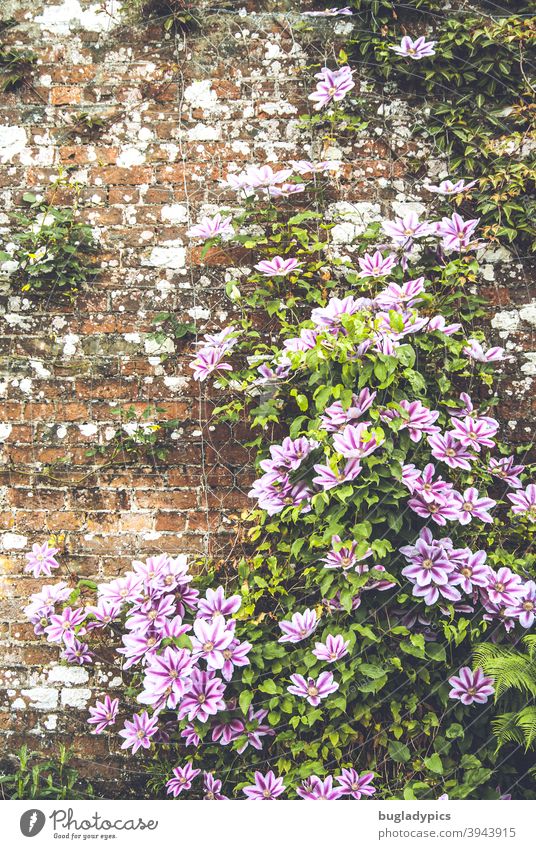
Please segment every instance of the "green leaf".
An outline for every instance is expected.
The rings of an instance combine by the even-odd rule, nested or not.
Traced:
[[[444,770],[442,761],[440,755],[434,752],[431,756],[424,758],[424,763],[429,770],[437,774],[442,775]]]

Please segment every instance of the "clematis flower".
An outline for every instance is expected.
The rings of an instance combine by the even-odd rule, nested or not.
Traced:
[[[327,329],[331,331],[337,331],[341,326],[341,320],[343,316],[355,314],[361,307],[360,302],[350,295],[342,299],[335,297],[330,298],[326,307],[315,308],[311,314],[311,319],[315,325],[323,329]]]
[[[401,41],[400,45],[393,46],[389,46],[389,49],[401,56],[408,57],[414,60],[418,60],[426,57],[435,55],[435,48],[436,41],[427,42],[424,36],[420,36],[414,40],[408,36],[404,36]]]
[[[188,366],[194,371],[193,378],[201,382],[214,372],[223,370],[232,371],[232,366],[228,363],[223,362],[224,359],[228,352],[228,348],[220,347],[212,347],[208,346],[199,350],[196,356]]]
[[[191,638],[193,652],[199,657],[203,658],[206,662],[208,667],[212,669],[221,669],[225,661],[223,651],[228,648],[233,641],[234,635],[232,631],[226,629],[226,624],[221,616],[213,620],[196,619],[193,626],[195,636]]]
[[[194,724],[189,724],[180,732],[180,736],[184,738],[186,747],[193,746],[197,747],[200,743],[200,738],[195,729]]]
[[[445,217],[437,224],[436,231],[438,235],[442,237],[442,245],[445,250],[452,250],[461,251],[467,248],[474,247],[471,239],[480,219],[473,219],[464,221],[458,213],[454,213],[451,218]]]
[[[469,191],[472,187],[476,185],[478,181],[475,180],[465,184],[465,180],[461,179],[453,183],[453,182],[447,179],[443,181],[437,186],[431,185],[427,185],[428,191],[447,196],[454,195],[464,192]]]
[[[465,554],[459,563],[456,568],[455,574],[451,576],[451,583],[460,586],[465,593],[470,594],[477,588],[487,586],[490,573],[490,567],[485,564],[486,556],[486,552],[482,550],[477,551],[473,553],[467,549]]]
[[[412,307],[419,303],[420,299],[419,297],[425,290],[424,277],[420,277],[416,279],[407,281],[403,284],[391,283],[375,297],[375,304],[384,309],[396,309],[399,307]],[[392,317],[386,316],[385,327],[391,329],[390,321]]]
[[[486,703],[489,696],[494,694],[493,679],[485,676],[482,669],[478,668],[473,671],[468,667],[464,667],[459,670],[458,676],[453,676],[448,680],[452,687],[448,697],[454,699],[458,699],[466,706],[475,702],[481,704]]]
[[[275,730],[262,722],[268,714],[268,710],[259,710],[255,711],[251,705],[248,711],[247,723],[247,727],[242,729],[246,736],[246,740],[237,750],[239,754],[243,753],[247,747],[251,745],[254,749],[262,750],[262,738],[266,736],[275,736]]]
[[[142,590],[142,581],[140,577],[133,572],[129,572],[121,578],[116,579],[108,583],[102,584],[98,586],[98,595],[99,599],[107,600],[112,603],[117,603],[121,605],[134,602],[140,598]]]
[[[468,524],[474,518],[486,523],[490,523],[494,521],[488,510],[496,506],[497,502],[492,499],[485,497],[479,497],[478,489],[471,487],[462,492],[464,494],[454,493],[453,497],[459,511],[458,520],[462,525]]]
[[[522,590],[522,581],[520,577],[512,572],[508,567],[501,567],[496,572],[490,569],[488,574],[487,593],[489,599],[493,604],[500,605],[513,606],[519,597]]]
[[[188,649],[167,646],[161,655],[153,654],[148,661],[143,682],[144,689],[138,696],[138,702],[159,707],[164,704],[174,709],[190,686],[190,678],[194,665],[191,653]]]
[[[309,99],[315,102],[314,109],[318,111],[329,104],[333,101],[338,102],[342,100],[350,90],[354,88],[355,84],[352,78],[352,72],[350,66],[344,66],[334,71],[332,71],[325,66],[315,77],[318,81],[315,91],[309,95]]]
[[[287,691],[294,695],[306,698],[309,704],[315,707],[319,705],[321,700],[325,698],[339,688],[339,684],[335,682],[331,673],[327,672],[322,672],[316,681],[312,678],[306,679],[297,673],[290,676],[291,681],[293,682],[291,686],[287,687]]]
[[[268,277],[279,276],[285,276],[296,270],[301,264],[294,258],[285,259],[279,256],[275,256],[272,260],[263,260],[253,267],[263,274]]]
[[[221,214],[217,213],[213,218],[204,217],[199,224],[195,225],[187,231],[187,235],[192,238],[200,239],[204,241],[208,239],[213,238],[219,235],[234,235],[234,229],[232,225],[232,217],[222,218]]]
[[[361,269],[360,277],[382,277],[387,275],[398,263],[398,257],[394,254],[390,254],[384,258],[382,252],[377,249],[373,255],[366,253],[363,258],[358,258],[358,262]]]
[[[347,425],[341,433],[336,433],[333,439],[333,448],[344,457],[350,459],[360,459],[373,453],[381,444],[375,435],[368,430],[369,422],[364,422],[357,425]]]
[[[173,778],[167,781],[166,786],[168,795],[172,795],[176,798],[182,791],[191,789],[193,780],[200,774],[201,770],[193,768],[191,763],[187,762],[184,767],[177,767],[173,769]]]
[[[499,429],[499,423],[495,420],[488,417],[479,419],[468,416],[462,418],[451,419],[453,428],[451,434],[465,447],[469,447],[479,452],[481,447],[494,447],[495,443],[493,438]]]
[[[492,458],[489,461],[488,470],[493,476],[497,477],[507,483],[511,488],[518,489],[522,487],[522,483],[518,475],[522,474],[525,468],[523,465],[515,465],[515,458],[512,456],[498,459]]]
[[[139,662],[141,660],[147,660],[156,652],[163,638],[162,634],[157,634],[151,630],[141,634],[140,633],[126,634],[122,635],[123,646],[117,649],[117,653],[124,655],[126,659],[123,668],[127,669]]]
[[[358,420],[372,405],[377,394],[376,392],[371,392],[367,387],[360,391],[359,395],[353,394],[350,406],[346,410],[340,401],[336,401],[325,409],[321,417],[321,428],[329,432],[336,432],[342,429],[345,425]]]
[[[66,641],[70,635],[74,635],[76,629],[84,620],[86,616],[85,610],[81,609],[74,609],[70,607],[66,607],[59,615],[52,615],[50,618],[50,625],[44,629],[49,642],[59,642]]]
[[[351,15],[353,14],[352,10],[348,7],[339,8],[333,7],[328,8],[328,9],[320,11],[308,11],[302,12],[302,16],[315,17],[331,17],[341,15]]]
[[[485,351],[480,343],[474,339],[470,339],[468,345],[463,349],[463,353],[468,357],[479,362],[487,363],[501,361],[505,360],[504,349],[500,347],[493,347]]]
[[[418,400],[411,402],[405,399],[399,402],[399,406],[406,415],[402,415],[403,423],[400,429],[408,428],[410,439],[414,442],[419,442],[422,436],[437,433],[440,428],[433,424],[439,416],[439,411],[431,410],[424,405]]]
[[[333,535],[331,541],[332,549],[323,560],[325,568],[332,569],[341,569],[345,571],[355,567],[355,571],[361,574],[368,571],[368,566],[363,565],[361,562],[371,556],[373,552],[370,548],[361,555],[357,555],[358,543],[354,541],[350,547],[340,547],[341,539],[339,535]]]
[[[506,495],[512,503],[512,513],[519,515],[526,515],[530,521],[536,522],[536,484],[529,484],[525,490],[520,490],[515,493]]]
[[[442,461],[451,468],[459,468],[470,471],[471,467],[471,463],[475,458],[467,449],[450,431],[444,434],[438,433],[428,435],[427,439],[432,451],[432,455],[437,459]]]
[[[278,642],[282,643],[287,642],[297,643],[311,635],[318,625],[316,611],[307,608],[303,613],[295,612],[290,620],[284,620],[279,623],[279,627],[283,632],[283,636],[279,638]]]
[[[52,569],[59,568],[59,564],[53,555],[58,553],[59,549],[51,547],[46,542],[40,545],[35,543],[32,547],[32,552],[26,554],[27,565],[24,570],[26,572],[32,572],[36,579],[42,575],[49,577],[52,575]]]
[[[126,619],[125,626],[128,630],[141,634],[153,629],[158,629],[163,628],[168,620],[175,612],[175,601],[173,595],[169,594],[158,597],[154,597],[146,602],[138,609],[134,610],[130,616]]]
[[[443,548],[435,544],[428,544],[422,539],[418,539],[415,545],[410,564],[402,570],[402,574],[420,587],[426,587],[433,583],[437,585],[443,585],[449,583],[449,576],[453,568]]]
[[[110,624],[120,616],[121,608],[118,603],[112,603],[100,598],[97,605],[92,606],[88,605],[86,609],[87,616],[93,616],[94,620],[88,620],[87,625],[87,631],[105,627]]]
[[[282,778],[277,778],[271,770],[264,775],[259,771],[255,772],[255,784],[244,787],[243,791],[249,800],[274,800],[283,794],[286,788]]]
[[[61,657],[70,663],[74,663],[81,665],[91,662],[93,656],[89,649],[89,645],[80,641],[71,634],[67,634],[64,639],[65,647],[61,654]]]
[[[222,787],[222,781],[214,777],[212,773],[208,772],[204,772],[204,800],[225,800],[229,798],[221,793]]]
[[[362,472],[362,467],[358,460],[349,460],[345,465],[341,472],[338,467],[334,470],[329,465],[315,464],[313,468],[318,473],[311,481],[326,491],[327,491],[345,482],[354,480]]]
[[[119,703],[118,697],[112,700],[109,695],[105,695],[104,701],[97,701],[94,707],[89,707],[90,718],[87,720],[88,724],[95,724],[93,734],[100,734],[106,728],[114,724],[117,718]]]
[[[342,768],[342,775],[336,777],[337,782],[338,780],[343,795],[349,795],[353,798],[358,800],[365,796],[372,796],[376,791],[372,784],[374,777],[373,772],[364,773],[360,776],[354,768],[346,769]]]
[[[229,616],[238,611],[241,605],[241,597],[237,595],[233,595],[226,599],[223,587],[220,586],[215,590],[208,588],[206,592],[205,598],[200,600],[198,604],[198,614],[206,619],[213,619],[219,616]]]
[[[311,652],[317,659],[332,663],[338,661],[348,654],[348,650],[349,640],[344,640],[342,635],[334,635],[329,634],[326,638],[325,643],[319,642],[315,642],[315,649]]]
[[[231,719],[230,721],[222,723],[215,724],[212,729],[212,741],[216,742],[220,741],[220,745],[225,746],[237,739],[245,732],[245,724],[240,719]]]
[[[296,789],[297,794],[303,799],[308,800],[337,800],[343,793],[342,788],[333,786],[333,776],[328,776],[323,780],[314,775],[308,778],[305,782]]]
[[[126,720],[124,728],[119,732],[119,736],[123,737],[124,741],[121,746],[121,749],[132,748],[132,755],[141,747],[147,749],[151,746],[151,738],[156,734],[158,729],[157,725],[158,719],[157,715],[150,718],[145,710],[140,714],[133,715],[132,721]]]
[[[218,711],[225,710],[225,702],[222,698],[226,687],[221,680],[215,677],[211,670],[201,671],[194,669],[190,679],[191,685],[189,690],[184,696],[179,707],[178,716],[180,720],[187,717],[190,722],[196,719],[202,722],[206,722],[210,716],[215,715]]]
[[[280,445],[275,445],[270,447],[271,459],[261,461],[260,466],[265,471],[283,470],[287,469],[292,470],[296,470],[301,464],[304,459],[308,457],[311,452],[320,445],[316,440],[310,440],[305,437],[300,437],[294,440],[287,436]]]
[[[382,227],[384,231],[395,243],[407,248],[411,246],[413,240],[425,237],[435,232],[435,227],[431,222],[425,221],[421,223],[415,212],[412,211],[407,214],[392,221],[383,222]]]
[[[531,628],[536,617],[536,583],[533,581],[526,581],[516,600],[507,611],[507,615],[515,616],[519,621],[520,625],[524,628]]]
[[[242,642],[238,640],[233,640],[229,646],[222,652],[224,661],[222,668],[222,675],[225,681],[231,681],[235,668],[247,666],[250,662],[247,655],[252,648],[252,644],[246,641]]]

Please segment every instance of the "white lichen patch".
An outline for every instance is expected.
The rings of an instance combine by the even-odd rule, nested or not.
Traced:
[[[80,709],[84,709],[86,706],[92,695],[91,689],[86,688],[76,688],[64,687],[61,692],[61,704],[66,707],[72,707]]]
[[[33,19],[46,30],[58,34],[67,34],[72,29],[78,28],[93,32],[102,32],[111,29],[117,21],[117,14],[122,6],[119,0],[104,0],[84,8],[78,0],[64,0],[61,4],[45,7],[42,14]]]
[[[162,245],[153,247],[148,255],[142,258],[142,265],[147,266],[161,268],[165,268],[173,270],[185,268],[186,260],[186,251],[180,240],[167,241]]]
[[[58,703],[58,693],[57,689],[46,687],[33,687],[33,688],[21,690],[21,695],[29,699],[32,707],[38,710],[48,711],[56,707]]]
[[[6,550],[20,550],[26,548],[28,544],[28,538],[23,535],[10,532],[2,534],[2,547]]]
[[[4,442],[9,436],[12,430],[12,425],[8,422],[0,422],[0,442]]]
[[[162,207],[161,214],[161,218],[163,222],[168,222],[174,224],[184,223],[188,221],[188,208],[182,204],[167,204]]]
[[[198,108],[202,109],[209,114],[218,100],[217,94],[212,88],[212,84],[211,80],[195,81],[184,89],[184,100]]]
[[[12,161],[15,156],[20,154],[25,148],[27,144],[27,134],[23,127],[7,125],[2,125],[0,128],[0,163],[5,164]]]

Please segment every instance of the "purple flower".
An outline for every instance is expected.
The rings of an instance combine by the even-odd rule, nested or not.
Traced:
[[[432,583],[438,585],[443,585],[449,583],[449,575],[453,568],[443,548],[435,544],[428,544],[422,539],[418,539],[413,547],[414,552],[411,556],[411,564],[402,570],[402,574],[421,587],[427,587]]]
[[[345,425],[358,420],[372,405],[377,394],[376,392],[372,392],[367,388],[363,388],[358,395],[352,395],[351,405],[346,409],[344,409],[342,403],[337,401],[325,408],[324,412],[321,417],[321,427],[328,432],[336,432],[342,429]]]
[[[414,239],[425,237],[435,232],[435,226],[427,221],[421,223],[418,218],[415,212],[411,211],[407,215],[398,218],[391,222],[384,222],[382,226],[384,231],[395,243],[407,248],[410,247]]]
[[[462,178],[454,183],[448,179],[443,181],[438,186],[431,185],[427,186],[428,191],[447,196],[458,194],[469,190],[477,184],[477,180],[466,183]]]
[[[430,435],[438,432],[440,428],[433,424],[439,416],[439,411],[431,410],[425,406],[418,400],[414,401],[402,400],[399,405],[403,412],[402,414],[403,422],[400,429],[408,428],[410,439],[414,442],[419,442],[423,434]]]
[[[204,772],[204,800],[225,800],[229,798],[221,793],[222,787],[222,781],[214,777],[212,773]]]
[[[333,101],[340,102],[355,85],[352,78],[352,72],[349,66],[344,66],[333,72],[325,66],[315,77],[318,81],[315,92],[309,95],[309,99],[315,102],[314,109],[318,111]]]
[[[199,350],[196,356],[189,366],[194,372],[193,376],[195,380],[204,381],[209,375],[215,371],[227,370],[232,372],[232,366],[228,363],[222,362],[228,351],[228,347],[212,347],[208,346]]]
[[[33,576],[37,578],[43,575],[48,577],[52,574],[51,570],[59,568],[59,564],[54,556],[60,550],[56,548],[51,548],[46,542],[40,545],[35,543],[32,547],[32,552],[26,554],[27,564],[24,570],[26,572],[33,572]]]
[[[279,627],[283,632],[283,636],[277,641],[281,643],[288,642],[296,643],[301,641],[311,635],[315,630],[318,624],[316,612],[310,609],[306,609],[302,614],[298,612],[294,613],[291,620],[284,620],[279,623]]]
[[[157,634],[152,631],[148,631],[142,634],[122,634],[123,647],[117,649],[117,653],[124,655],[127,659],[124,665],[124,669],[128,669],[141,660],[149,657],[155,653],[159,646],[163,638],[162,634]]]
[[[256,269],[267,277],[280,276],[285,276],[289,274],[300,266],[300,263],[294,258],[285,259],[279,256],[275,256],[272,260],[265,260],[258,263],[253,267]]]
[[[459,670],[458,676],[454,676],[449,679],[452,688],[449,694],[449,698],[458,699],[466,706],[476,702],[480,704],[486,703],[489,696],[494,693],[493,678],[485,677],[482,669],[478,668],[473,671],[468,667],[464,667]]]
[[[462,525],[468,524],[474,518],[486,523],[490,523],[494,521],[488,510],[496,506],[496,501],[486,497],[479,497],[478,489],[471,487],[465,490],[463,494],[457,493],[453,493],[453,497],[457,506],[459,511],[458,520]]]
[[[121,578],[116,579],[108,583],[99,585],[98,590],[99,601],[101,599],[122,605],[129,602],[137,601],[142,596],[142,582],[139,576],[131,571]]]
[[[213,238],[219,235],[233,235],[234,231],[232,224],[232,217],[222,218],[221,214],[217,213],[213,218],[204,217],[201,222],[187,231],[187,235],[192,238],[197,238],[204,241],[208,239]]]
[[[288,692],[301,697],[306,698],[309,704],[315,707],[319,705],[321,700],[325,698],[339,688],[339,684],[335,682],[331,673],[327,672],[322,672],[316,681],[312,678],[305,679],[304,677],[298,674],[291,675],[290,678],[293,684],[287,688]]]
[[[150,738],[157,733],[157,729],[158,716],[149,717],[145,710],[140,714],[134,715],[131,722],[126,719],[124,729],[119,732],[119,736],[123,737],[124,741],[121,746],[121,749],[132,748],[132,755],[141,747],[148,749],[151,744]]]
[[[344,639],[342,635],[334,635],[329,634],[326,639],[325,643],[315,642],[315,648],[311,653],[320,660],[332,663],[338,661],[348,654],[348,649],[349,641]]]
[[[465,593],[469,594],[473,592],[476,587],[487,587],[490,571],[490,567],[485,564],[486,556],[486,552],[482,550],[473,553],[468,549],[463,551],[463,555],[460,562],[456,564],[456,574],[450,578],[452,583],[460,586]]]
[[[246,734],[246,740],[237,750],[240,755],[249,745],[258,750],[262,750],[262,737],[267,736],[275,736],[275,731],[269,725],[262,724],[262,720],[268,715],[268,710],[262,710],[255,711],[251,705],[248,711],[247,723],[250,729],[244,728],[242,732]]]
[[[416,495],[408,501],[408,506],[420,516],[424,518],[432,518],[439,526],[444,526],[447,521],[457,520],[459,516],[459,510],[458,501],[455,500],[456,493],[450,490],[442,493],[440,497],[433,499],[425,498],[422,493]]]
[[[222,668],[222,675],[225,681],[231,681],[235,667],[243,667],[250,664],[247,655],[252,648],[252,644],[247,641],[241,642],[235,640],[222,652],[224,660]]]
[[[463,353],[468,357],[479,362],[488,363],[497,361],[501,361],[505,359],[504,353],[504,349],[500,347],[495,347],[489,348],[486,352],[482,347],[481,343],[474,339],[470,339],[467,346],[463,348]]]
[[[78,640],[72,633],[66,634],[64,639],[65,647],[61,655],[61,657],[71,663],[75,663],[80,665],[91,662],[93,656],[89,649],[89,645]]]
[[[479,222],[479,219],[475,219],[464,221],[458,213],[454,213],[451,218],[444,217],[441,222],[437,224],[436,229],[437,234],[443,238],[442,245],[445,250],[455,250],[459,251],[473,246],[471,238]]]
[[[452,434],[463,446],[472,448],[480,453],[480,447],[494,447],[495,443],[493,437],[497,432],[499,425],[497,421],[488,417],[478,419],[467,415],[464,419],[458,418],[452,419],[452,423],[453,429]]]
[[[521,626],[525,628],[531,628],[536,617],[536,583],[533,581],[527,581],[524,585],[514,604],[508,609],[507,614],[518,618]]]
[[[408,57],[414,60],[418,60],[435,54],[434,46],[435,48],[436,41],[427,42],[424,36],[420,36],[414,40],[408,36],[404,36],[401,41],[400,45],[396,46],[389,46],[389,49],[401,56]]]
[[[274,800],[283,794],[286,789],[282,778],[276,778],[273,771],[269,770],[264,776],[260,771],[255,772],[255,781],[254,785],[247,786],[243,788],[244,794],[251,800]]]
[[[225,746],[237,739],[244,733],[245,729],[244,723],[238,719],[232,719],[228,722],[215,724],[212,729],[212,739],[214,743],[221,739],[220,745]]]
[[[200,600],[198,606],[198,615],[206,619],[213,619],[218,616],[230,616],[240,609],[241,601],[240,596],[236,595],[231,596],[227,599],[225,596],[223,587],[220,586],[215,590],[208,588],[205,595],[205,599]]]
[[[174,778],[167,781],[166,786],[168,795],[172,795],[176,798],[183,790],[188,790],[191,788],[193,780],[200,774],[201,770],[193,768],[191,763],[187,762],[184,767],[177,767],[173,769]]]
[[[343,316],[355,314],[361,308],[360,302],[350,295],[342,299],[335,297],[330,298],[326,307],[319,307],[314,309],[311,314],[311,319],[316,326],[325,329],[332,331],[337,331],[341,326]]]
[[[361,565],[363,560],[371,556],[373,549],[369,549],[360,555],[357,554],[358,542],[353,542],[349,548],[340,546],[341,539],[338,535],[334,535],[331,541],[332,545],[332,549],[323,560],[325,567],[329,569],[338,568],[345,570],[352,569],[355,565],[355,571],[362,574],[368,570],[368,566]]]
[[[328,8],[328,9],[320,11],[310,11],[302,12],[302,16],[317,17],[330,17],[340,15],[351,15],[353,14],[352,10],[348,7],[339,8],[333,7]]]
[[[152,654],[148,662],[143,683],[144,690],[138,697],[138,702],[160,707],[163,703],[171,708],[175,708],[184,694],[189,689],[190,683],[189,679],[193,669],[193,661],[190,651],[184,648],[178,648],[167,646],[161,655]]]
[[[70,607],[66,607],[59,615],[52,615],[50,618],[50,625],[44,629],[49,642],[57,642],[66,641],[69,635],[74,635],[75,629],[84,621],[86,614],[84,609],[74,609]]]
[[[522,465],[514,465],[514,456],[498,459],[492,458],[489,460],[488,471],[494,476],[499,478],[509,485],[511,488],[518,489],[522,487],[522,483],[518,476],[524,471],[525,467]]]
[[[314,464],[314,470],[318,473],[311,481],[326,491],[327,491],[345,482],[354,480],[362,472],[362,467],[357,459],[347,461],[341,473],[338,467],[334,470],[331,466],[320,464]]]
[[[333,438],[333,448],[344,457],[350,459],[360,459],[373,453],[381,444],[375,435],[368,430],[369,422],[363,422],[356,425],[347,425],[341,433],[336,433]]]
[[[94,707],[89,708],[90,717],[87,722],[95,725],[94,734],[100,734],[106,728],[115,723],[117,716],[119,702],[118,698],[112,700],[109,695],[106,695],[103,702],[97,701]]]
[[[184,696],[180,705],[178,715],[180,720],[187,716],[189,721],[197,719],[201,722],[206,722],[209,717],[221,710],[225,710],[225,703],[222,697],[226,688],[221,680],[215,677],[211,671],[205,671],[193,670],[191,677],[191,688]]]
[[[407,281],[403,284],[391,283],[376,296],[375,300],[375,304],[383,309],[394,309],[408,307],[413,307],[421,301],[419,297],[425,290],[424,277],[420,277],[416,279]],[[385,316],[386,330],[391,331],[391,316]]]
[[[366,252],[364,258],[358,259],[361,270],[360,277],[382,277],[387,275],[397,265],[398,260],[395,254],[390,254],[384,258],[381,251],[377,250],[372,256]]]
[[[95,616],[94,620],[87,621],[87,631],[105,627],[119,617],[121,609],[120,604],[107,601],[101,598],[96,606],[87,605],[86,612],[88,616]]]
[[[200,743],[200,738],[195,729],[194,724],[189,724],[180,732],[185,741],[185,746],[193,746],[197,747]]]
[[[529,484],[526,489],[512,494],[508,494],[508,499],[513,503],[512,513],[520,515],[526,515],[532,522],[536,521],[536,484]]]
[[[443,461],[451,468],[461,468],[467,470],[471,470],[471,463],[475,458],[454,436],[451,431],[444,434],[439,433],[428,435],[428,442],[432,450],[432,454],[435,458]]]
[[[372,784],[374,777],[374,773],[364,773],[360,776],[354,768],[346,769],[342,768],[342,775],[335,777],[339,783],[343,795],[349,795],[353,798],[358,800],[365,796],[372,796],[376,791]]]
[[[283,441],[281,445],[275,445],[270,447],[271,459],[261,461],[260,465],[263,470],[267,472],[281,470],[296,470],[301,464],[304,459],[308,457],[311,452],[320,445],[316,440],[310,440],[305,437],[300,437],[294,440],[287,436]]]
[[[232,631],[226,630],[226,624],[221,616],[213,620],[196,619],[193,626],[195,637],[192,637],[192,645],[194,653],[203,658],[206,662],[208,667],[212,669],[221,669],[224,663],[224,657],[223,652],[232,643],[234,636]]]
[[[129,631],[134,631],[138,634],[142,634],[152,629],[160,629],[164,627],[169,617],[175,613],[175,601],[173,596],[169,594],[160,597],[156,594],[152,594],[152,596],[137,609],[126,619],[125,626]]]
[[[522,582],[521,578],[506,567],[501,567],[496,572],[490,569],[488,575],[487,594],[489,599],[493,604],[511,607],[516,602],[522,591]]]
[[[323,780],[314,775],[308,778],[305,782],[296,789],[297,794],[303,799],[308,800],[336,800],[344,793],[343,789],[338,787],[333,787],[333,776],[328,776]]]

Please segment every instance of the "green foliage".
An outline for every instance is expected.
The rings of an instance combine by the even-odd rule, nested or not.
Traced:
[[[29,192],[23,195],[23,200],[29,206],[26,213],[12,213],[12,219],[18,230],[4,238],[4,250],[0,251],[0,263],[7,263],[11,266],[10,282],[19,292],[47,296],[55,295],[73,299],[82,287],[95,279],[97,274],[93,259],[95,247],[91,227],[78,221],[78,208],[77,197],[80,187],[65,174],[61,174],[51,188],[50,200],[46,201],[40,196]],[[61,188],[74,194],[74,200],[71,206],[55,206],[55,200]]]
[[[86,451],[86,457],[104,457],[109,465],[116,465],[122,462],[149,462],[162,461],[166,459],[173,444],[168,438],[171,432],[177,428],[180,423],[175,419],[165,419],[161,416],[166,412],[165,408],[149,405],[141,412],[131,405],[127,407],[116,406],[110,410],[111,414],[117,417],[118,423],[115,434],[111,439],[104,443],[96,445]]]
[[[187,0],[128,0],[122,3],[121,13],[129,19],[136,21],[145,20],[160,20],[166,32],[182,29],[187,24],[192,21],[192,16],[189,10],[191,5]]]
[[[443,7],[432,0],[402,3],[385,0],[354,0],[353,5],[357,10],[353,60],[365,64],[365,71],[381,83],[391,80],[404,90],[422,99],[430,108],[430,117],[414,130],[425,133],[447,158],[453,176],[478,179],[478,192],[472,195],[475,212],[482,218],[484,237],[509,243],[536,244],[534,187],[536,172],[533,141],[534,135],[534,43],[536,36],[536,19],[531,4],[511,3],[503,7],[483,5],[481,12],[451,9],[448,16],[436,13]],[[397,56],[388,48],[408,32],[414,36],[424,34],[437,41],[435,56],[416,62]]]
[[[73,757],[73,752],[60,743],[57,757],[44,760],[38,753],[29,751],[28,746],[24,744],[16,754],[17,762],[13,772],[6,774],[0,774],[0,792],[4,799],[83,799],[94,798],[92,785],[86,781],[80,779],[78,771],[69,764]]]
[[[6,93],[17,89],[31,70],[37,59],[36,54],[28,50],[22,49],[2,43],[1,40],[4,33],[17,23],[11,20],[0,20],[0,93]]]
[[[495,679],[495,700],[501,702],[502,708],[509,705],[512,709],[497,716],[493,721],[493,731],[497,738],[498,749],[508,743],[524,745],[526,749],[534,749],[536,742],[536,652],[536,636],[530,635],[523,638],[520,645],[515,647],[488,643],[477,646],[474,651],[475,662],[483,668],[486,673]]]

